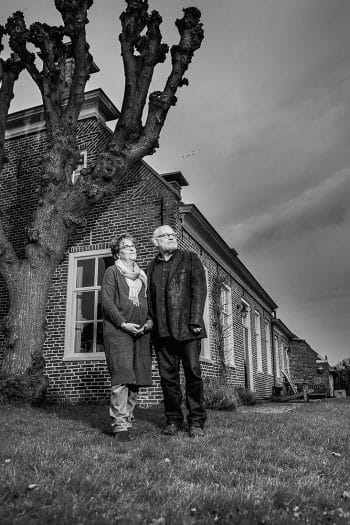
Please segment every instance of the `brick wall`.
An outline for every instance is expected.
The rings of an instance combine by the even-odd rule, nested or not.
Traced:
[[[211,292],[212,285],[214,277],[219,272],[222,279],[231,289],[233,324],[234,350],[234,356],[235,366],[228,367],[228,380],[237,387],[245,387],[245,381],[243,339],[242,321],[240,311],[237,307],[241,304],[241,299],[244,294],[244,300],[249,303],[250,307],[251,339],[253,359],[253,368],[254,390],[259,398],[267,398],[271,395],[274,382],[273,375],[267,373],[267,358],[266,343],[264,335],[264,318],[271,320],[271,315],[266,311],[262,307],[248,291],[241,286],[229,273],[219,266],[217,262],[201,245],[185,232],[182,232],[180,236],[180,246],[185,249],[189,249],[197,253],[208,272],[209,314],[210,320],[209,335],[212,363],[202,362],[203,375],[217,376],[219,371],[220,363],[220,358],[215,343],[215,335],[213,325],[213,298]],[[255,310],[260,311],[262,342],[261,346],[263,365],[263,372],[257,372],[257,349],[256,340],[254,332],[254,314]]]
[[[306,341],[298,339],[292,339],[290,343],[290,364],[292,380],[299,383],[305,382],[318,385],[319,384],[324,384],[329,395],[329,367],[327,363],[322,366],[323,370],[322,375],[318,371],[320,368],[319,364],[316,362],[319,358],[318,354],[310,347]]]
[[[242,321],[239,306],[243,295],[250,306],[251,338],[254,386],[258,397],[262,398],[271,396],[274,376],[267,374],[266,337],[262,337],[263,372],[257,372],[257,349],[254,332],[254,311],[259,310],[261,317],[261,330],[264,335],[264,317],[270,319],[270,314],[231,276],[221,268],[202,246],[183,230],[179,215],[179,198],[145,163],[141,163],[121,179],[117,195],[96,206],[87,217],[86,226],[75,233],[71,239],[64,260],[56,270],[51,288],[47,310],[47,337],[44,347],[49,382],[48,399],[60,402],[71,402],[106,401],[109,395],[110,381],[104,359],[64,360],[68,267],[69,253],[107,248],[112,237],[127,229],[134,237],[138,252],[139,265],[144,268],[155,254],[150,238],[154,229],[162,223],[168,223],[178,232],[180,247],[197,252],[208,271],[209,293],[214,275],[219,271],[232,290],[232,302],[235,366],[230,367],[228,375],[230,382],[237,386],[245,386]],[[7,142],[8,163],[0,179],[0,204],[10,218],[5,227],[20,256],[23,251],[24,241],[24,227],[35,206],[41,154],[45,151],[45,134],[42,132],[12,139]],[[88,152],[88,165],[94,162],[99,151],[105,147],[110,135],[109,130],[93,117],[79,122],[78,141],[80,149]],[[141,389],[139,399],[143,406],[156,404],[162,401],[162,396],[156,361],[153,357],[153,387]],[[211,350],[211,360],[202,363],[203,375],[218,376],[219,357],[216,347],[212,323],[209,323]],[[4,286],[0,279],[0,291],[3,298],[0,303],[0,316],[5,316],[8,305]],[[212,299],[209,295],[209,305],[210,319],[213,314]]]

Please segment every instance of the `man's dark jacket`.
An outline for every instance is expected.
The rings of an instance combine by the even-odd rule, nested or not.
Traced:
[[[205,273],[203,266],[198,256],[193,252],[189,251],[177,250],[172,258],[166,289],[166,305],[168,317],[168,328],[173,338],[179,341],[184,341],[203,338],[207,337],[203,319],[203,313],[207,293]],[[148,294],[149,314],[153,321],[155,326],[155,335],[157,335],[157,321],[154,314],[155,310],[155,288],[152,284],[151,277],[157,258],[156,256],[149,264],[147,268],[148,284]],[[190,327],[201,327],[200,334],[194,334]]]

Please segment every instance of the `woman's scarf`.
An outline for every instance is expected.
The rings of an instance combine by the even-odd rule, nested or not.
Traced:
[[[138,297],[143,283],[145,287],[145,295],[146,297],[147,278],[145,273],[134,261],[133,270],[128,270],[123,264],[120,259],[117,259],[115,264],[120,272],[125,278],[129,288],[129,294],[128,298],[132,301],[135,306],[139,306],[139,299]]]

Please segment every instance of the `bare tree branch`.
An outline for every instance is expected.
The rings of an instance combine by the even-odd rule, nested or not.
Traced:
[[[6,31],[9,36],[9,44],[12,50],[18,55],[36,84],[37,84],[41,92],[43,91],[42,79],[40,73],[35,64],[35,55],[33,52],[29,52],[27,48],[27,44],[29,33],[24,20],[23,12],[18,11],[8,18],[6,26]]]
[[[86,34],[85,27],[89,21],[87,17],[87,12],[93,3],[93,0],[55,0],[56,8],[60,11],[64,24],[64,28],[65,34],[70,38],[72,54],[74,61],[74,71],[72,76],[68,102],[65,112],[66,122],[77,121],[84,98],[84,92],[86,83],[89,77],[89,72],[92,62],[92,57],[89,51],[89,46],[86,40]]]
[[[159,136],[169,109],[176,101],[175,94],[178,87],[188,82],[183,77],[196,49],[200,47],[204,35],[198,9],[194,8],[185,9],[183,18],[176,21],[180,36],[180,44],[172,47],[172,70],[163,92],[151,93],[147,122],[145,128],[142,127],[142,115],[155,66],[165,60],[168,49],[167,45],[162,43],[162,36],[159,28],[162,20],[159,14],[155,11],[148,15],[148,0],[126,0],[127,7],[120,17],[122,25],[120,39],[125,72],[125,90],[121,112],[111,141],[106,152],[100,154],[94,168],[83,170],[75,186],[64,199],[62,210],[64,209],[64,220],[71,224],[78,222],[85,212],[86,208],[93,203],[100,202],[109,194],[113,193],[120,179],[128,169],[146,154],[152,153],[157,146]]]
[[[7,60],[0,58],[0,83],[1,81],[0,90],[0,173],[2,169],[4,160],[4,149],[6,125],[10,104],[14,95],[13,93],[14,85],[20,73],[23,69],[24,65],[16,54],[12,54]],[[2,38],[6,31],[3,26],[0,26],[0,54],[3,49]]]
[[[35,250],[48,255],[56,252],[53,240],[57,234],[64,236],[64,225],[60,219],[56,203],[62,200],[62,196],[67,196],[72,188],[71,176],[79,155],[76,139],[77,123],[84,97],[85,86],[88,79],[92,60],[86,40],[85,26],[88,22],[87,11],[92,4],[92,0],[55,0],[55,4],[62,17],[63,25],[58,27],[36,22],[27,30],[22,12],[18,12],[8,19],[7,28],[10,35],[10,45],[18,53],[29,72],[41,91],[46,119],[48,148],[43,156],[39,205],[36,211],[32,227],[28,232],[27,256],[34,257]],[[35,55],[27,50],[28,43],[38,48],[43,67],[40,72],[35,64]],[[65,36],[70,38],[70,43],[64,41]]]
[[[124,97],[120,117],[117,122],[112,143],[116,152],[121,152],[127,141],[134,142],[140,138],[142,131],[142,115],[155,67],[159,63],[164,62],[168,49],[167,44],[162,44],[162,36],[159,28],[162,20],[158,12],[153,10],[149,16],[147,0],[129,0],[127,8],[121,15],[122,31],[119,37],[121,46],[125,75],[125,84]],[[146,33],[142,35],[146,27]]]
[[[1,84],[0,89],[0,174],[4,164],[7,160],[5,156],[5,138],[6,124],[11,101],[14,95],[13,94],[14,85],[20,73],[25,67],[17,55],[13,54],[7,59],[0,58],[0,80]],[[7,270],[9,266],[18,261],[15,253],[5,234],[0,214],[0,267],[5,277],[7,276]],[[0,25],[0,54],[3,50],[2,38],[6,32],[4,27]]]
[[[204,35],[202,24],[200,21],[201,12],[195,7],[191,7],[183,10],[184,14],[182,19],[178,19],[176,23],[180,36],[180,41],[178,45],[174,45],[171,50],[172,60],[172,69],[163,91],[157,91],[150,94],[149,101],[148,114],[141,138],[137,144],[133,144],[130,149],[129,154],[141,158],[145,155],[153,153],[154,149],[158,147],[158,140],[168,112],[171,106],[176,104],[176,96],[177,89],[183,85],[188,85],[188,81],[184,76],[195,52],[201,45]]]

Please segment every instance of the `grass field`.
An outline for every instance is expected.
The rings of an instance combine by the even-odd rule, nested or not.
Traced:
[[[107,407],[96,406],[70,407],[54,406],[43,409],[14,406],[0,406],[0,433],[0,524],[193,524],[279,524],[300,523],[321,524],[325,523],[350,524],[350,399],[336,399],[306,404],[284,405],[271,404],[253,407],[241,407],[233,412],[210,412],[205,437],[190,440],[184,432],[172,438],[160,435],[163,418],[160,409],[137,410],[133,442],[124,444],[115,443],[110,433]]]

